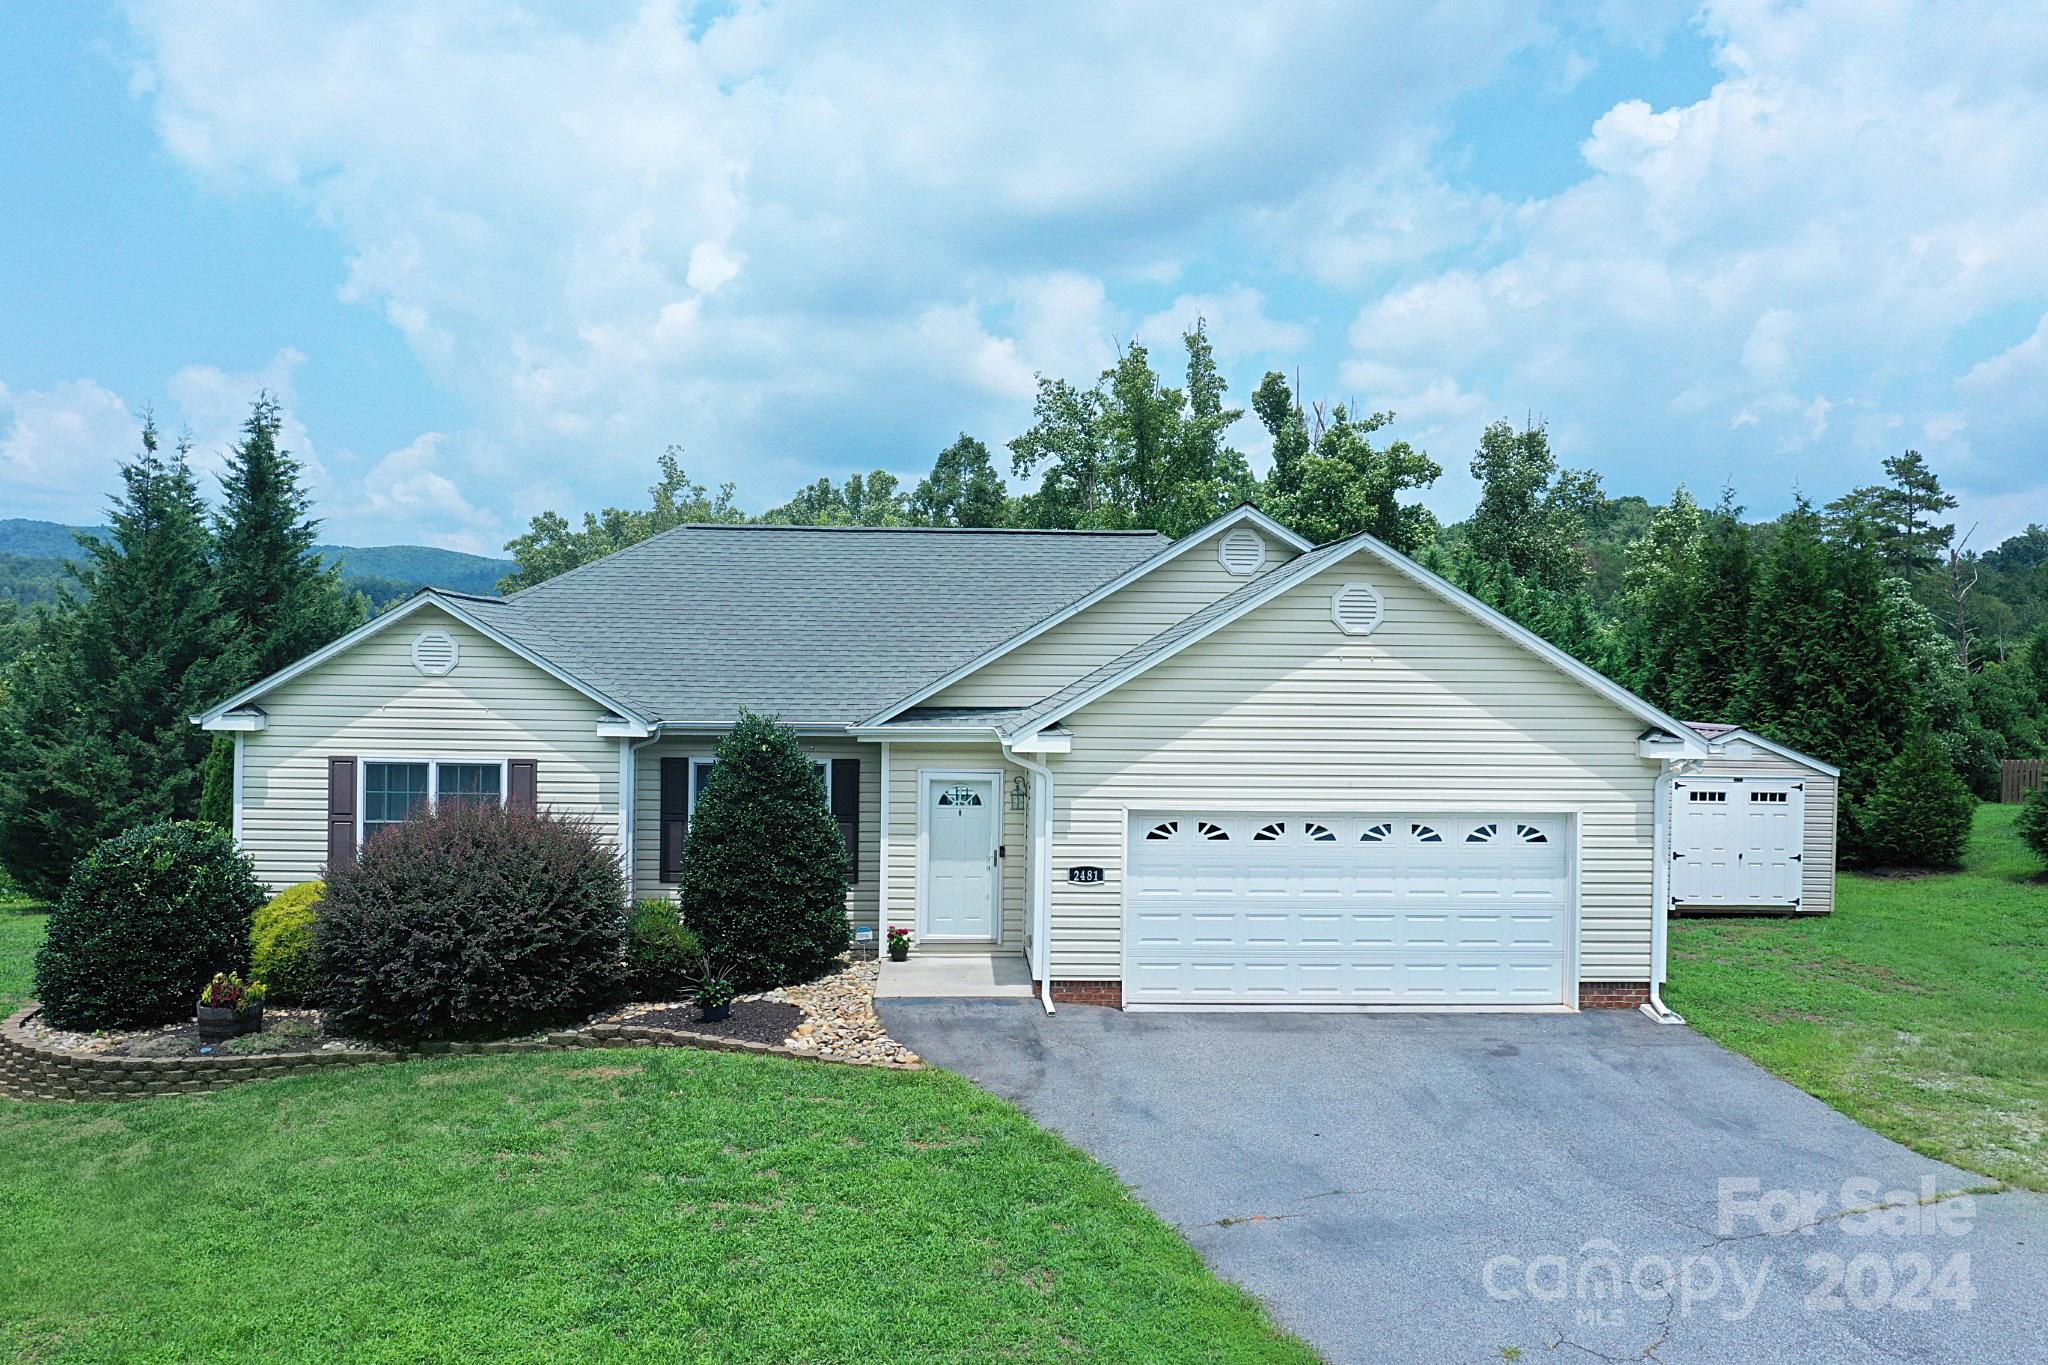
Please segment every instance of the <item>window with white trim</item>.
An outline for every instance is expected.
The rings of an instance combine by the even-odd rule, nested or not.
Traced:
[[[1688,801],[1694,803],[1725,803],[1727,799],[1727,792],[1723,789],[1691,789],[1687,794]]]
[[[381,832],[434,809],[499,804],[504,800],[505,766],[503,760],[395,761],[364,761],[359,837],[362,842]]]

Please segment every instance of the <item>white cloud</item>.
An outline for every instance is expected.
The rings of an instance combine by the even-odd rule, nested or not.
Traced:
[[[350,503],[360,509],[332,528],[353,544],[422,543],[478,554],[497,555],[505,539],[502,521],[492,512],[471,503],[444,470],[446,435],[429,431],[379,459],[361,480],[361,498]]]
[[[1299,323],[1270,318],[1265,297],[1258,291],[1242,285],[1203,294],[1181,294],[1167,307],[1145,318],[1138,326],[1138,336],[1150,347],[1172,358],[1182,353],[1181,337],[1201,320],[1222,364],[1247,359],[1281,359],[1304,349],[1311,339],[1308,329]]]
[[[1456,439],[1463,445],[1487,416],[1545,412],[1565,420],[1586,444],[1564,454],[1635,474],[1635,486],[1657,494],[1695,462],[1734,477],[1753,505],[1781,505],[1792,483],[1826,490],[1875,477],[1878,458],[1904,447],[1911,430],[1949,431],[1956,478],[1991,493],[2019,478],[2024,433],[2037,460],[2044,415],[2028,410],[1996,431],[1996,471],[1964,381],[1965,417],[1950,416],[1959,395],[1939,357],[1975,321],[2015,299],[2048,298],[2048,181],[2034,172],[2048,143],[2048,102],[2039,98],[2039,57],[2048,47],[2048,14],[1984,2],[1936,16],[1915,5],[1828,0],[1793,8],[1733,1],[1703,9],[1721,79],[1702,100],[1666,109],[1627,99],[1597,119],[1581,147],[1589,173],[1562,193],[1524,205],[1465,241],[1472,251],[1500,233],[1492,265],[1445,264],[1364,304],[1352,332],[1354,362],[1389,363],[1493,396],[1501,411],[1475,415]]]
[[[255,394],[268,391],[282,406],[279,442],[304,465],[306,486],[317,491],[325,486],[328,476],[317,455],[311,435],[295,413],[296,394],[293,377],[307,357],[289,346],[275,353],[265,364],[253,372],[229,372],[212,365],[187,364],[172,375],[166,387],[181,429],[192,441],[190,461],[211,494],[212,480],[223,469],[227,450],[241,439]]]
[[[117,462],[139,450],[141,419],[119,396],[92,380],[82,379],[17,392],[0,383],[0,477],[5,483],[9,515],[95,524],[102,514],[107,493],[115,486]]]

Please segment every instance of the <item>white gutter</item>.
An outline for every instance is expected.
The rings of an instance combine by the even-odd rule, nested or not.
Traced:
[[[658,727],[654,733],[637,740],[621,736],[620,741],[619,810],[619,843],[623,874],[630,902],[637,899],[637,888],[635,862],[636,850],[638,751],[660,739]]]
[[[1656,782],[1653,807],[1655,824],[1653,842],[1654,851],[1651,964],[1648,998],[1639,1008],[1648,1017],[1661,1024],[1682,1024],[1686,1021],[1661,1000],[1661,987],[1667,976],[1668,948],[1668,924],[1671,901],[1670,888],[1670,833],[1672,785],[1682,767],[1691,768],[1694,764],[1667,760]]]
[[[1034,950],[1031,963],[1040,980],[1040,1000],[1045,1013],[1050,1015],[1056,1012],[1051,993],[1052,972],[1051,955],[1051,843],[1054,776],[1048,765],[1016,751],[1007,740],[1002,747],[1010,760],[1034,774],[1030,883],[1034,928]]]

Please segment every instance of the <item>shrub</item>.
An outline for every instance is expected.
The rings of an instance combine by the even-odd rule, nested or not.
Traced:
[[[717,751],[717,762],[695,808],[683,854],[681,898],[686,921],[740,992],[756,991],[816,977],[849,947],[850,933],[844,906],[847,885],[843,842],[815,768],[799,747],[794,732],[770,719],[744,712]]]
[[[323,881],[299,883],[278,894],[256,912],[252,934],[252,974],[268,986],[270,1000],[283,1005],[303,1005],[316,997],[317,970],[313,933],[319,906],[326,890]]]
[[[2030,793],[2023,803],[2015,821],[2015,829],[2022,839],[2044,860],[2048,860],[2048,787]]]
[[[48,1021],[72,1029],[142,1027],[191,1018],[199,993],[220,970],[240,971],[248,965],[250,917],[265,895],[226,831],[194,822],[166,822],[139,827],[100,843],[74,870],[50,919],[47,937],[35,964],[36,990]]]
[[[354,866],[332,870],[314,931],[318,995],[330,1027],[349,1034],[397,1042],[507,1036],[582,1017],[617,991],[625,937],[623,886],[613,845],[585,820],[495,806],[450,809],[389,829],[367,843]]]
[[[630,913],[627,927],[625,988],[633,998],[641,1000],[676,1000],[684,998],[703,955],[698,937],[683,924],[678,905],[665,897],[638,900]]]
[[[1955,772],[1944,749],[1933,739],[1923,734],[1909,741],[1899,754],[1875,771],[1873,787],[1854,821],[1861,860],[1872,865],[1928,867],[1957,865],[1969,834],[1976,800]]]
[[[201,767],[202,782],[197,819],[223,829],[231,829],[233,821],[234,779],[236,740],[232,733],[214,734],[212,745]]]

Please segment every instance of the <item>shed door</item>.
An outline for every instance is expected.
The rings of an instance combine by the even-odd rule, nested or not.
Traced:
[[[1298,1005],[1557,1005],[1569,999],[1568,820],[1558,815],[1511,814],[1238,815],[1195,811],[1136,813],[1130,818],[1124,1004]]]
[[[1804,784],[1796,780],[1693,778],[1673,783],[1672,900],[1679,907],[1797,908],[1800,903],[1804,834]]]

